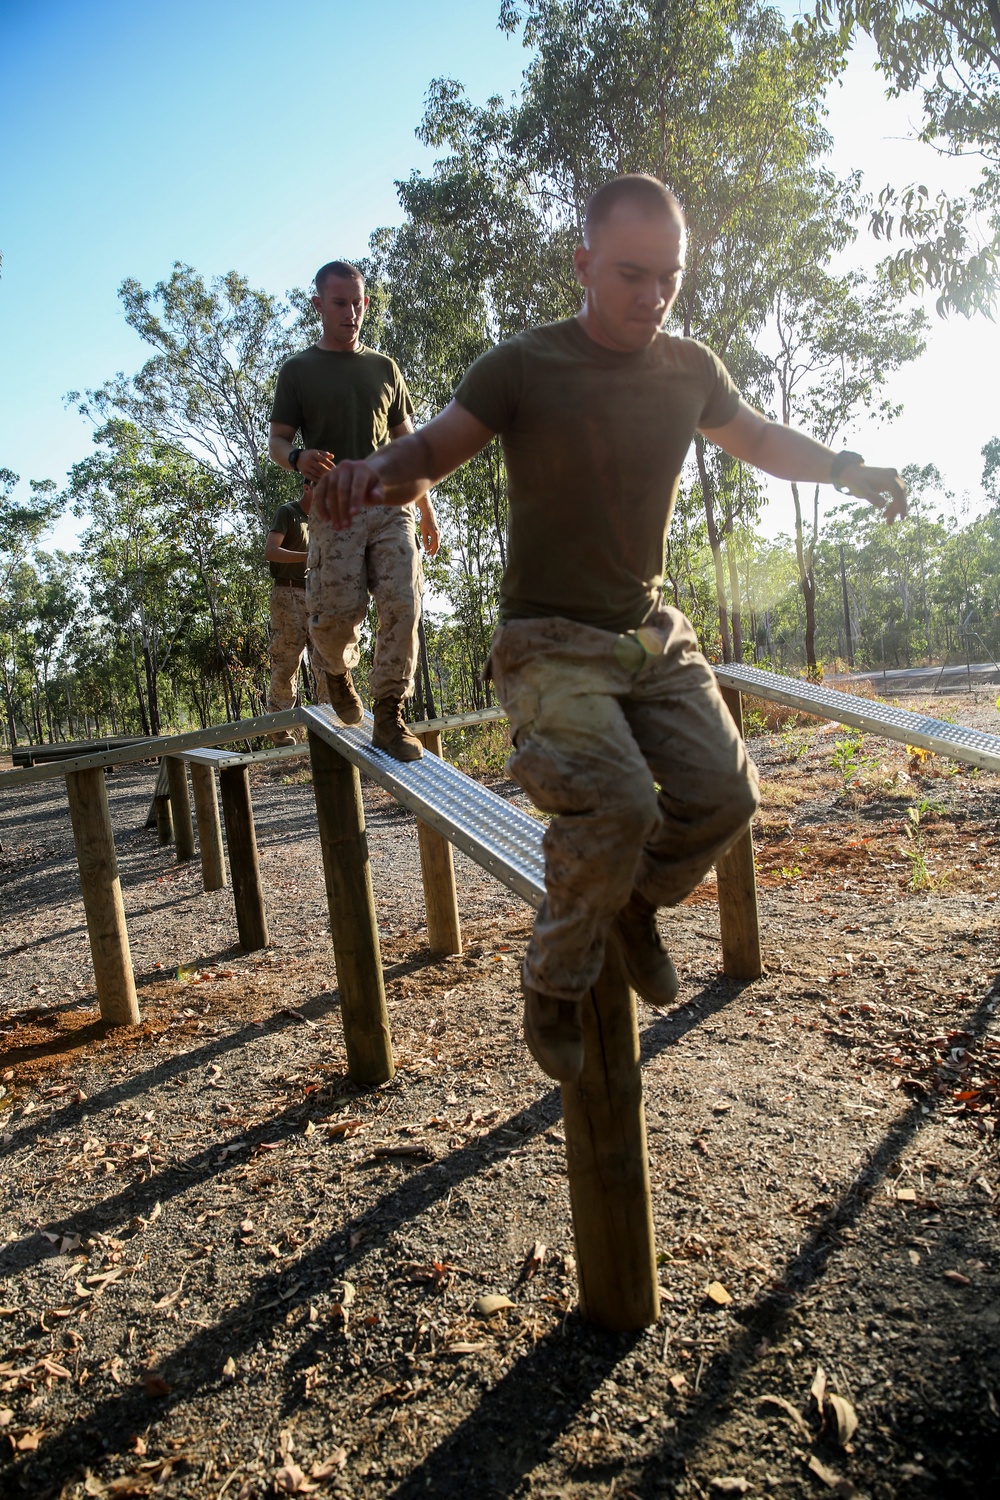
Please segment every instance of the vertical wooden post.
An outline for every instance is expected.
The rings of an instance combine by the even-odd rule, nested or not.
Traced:
[[[764,973],[756,887],[752,830],[748,829],[717,863],[718,896],[724,973],[731,978],[746,981],[758,979]],[[743,731],[742,696],[740,691],[722,686],[720,691],[742,738]]]
[[[308,738],[349,1074],[357,1085],[371,1088],[393,1077],[394,1069],[359,775],[353,765],[311,730]]]
[[[95,987],[102,1019],[111,1026],[136,1025],[140,1020],[108,800],[103,769],[93,768],[66,773],[68,799],[95,977]]]
[[[173,827],[169,795],[158,795],[153,798],[153,807],[157,832],[157,841],[160,846],[169,845],[173,840]]]
[[[433,953],[456,955],[463,951],[456,890],[452,847],[449,841],[418,818],[417,824],[418,840],[427,923],[428,945]],[[441,730],[429,730],[418,735],[425,749],[439,757],[443,756]]]
[[[190,766],[201,859],[204,891],[211,891],[223,888],[227,883],[220,819],[214,772],[211,766],[202,765],[192,761]]]
[[[176,854],[177,861],[185,861],[194,858],[194,832],[192,820],[185,763],[177,757],[166,757]]]
[[[242,947],[248,951],[266,947],[269,941],[247,768],[243,765],[221,769],[219,778],[226,829],[231,877],[239,938]]]
[[[638,1330],[655,1322],[659,1315],[659,1298],[635,1002],[616,950],[609,944],[600,977],[583,1002],[585,1061],[580,1080],[562,1085],[568,1171],[577,1258],[581,1313],[590,1321],[612,1331]]]

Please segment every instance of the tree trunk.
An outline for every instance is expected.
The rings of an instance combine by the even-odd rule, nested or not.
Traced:
[[[704,440],[699,433],[695,437],[696,456],[701,483],[708,535],[713,557],[723,662],[732,662],[732,650],[730,638],[721,544],[715,513],[715,494],[705,459]]]
[[[737,562],[732,544],[731,530],[727,537],[727,556],[730,584],[730,588],[732,632],[733,660],[740,663],[743,659],[741,594]]]

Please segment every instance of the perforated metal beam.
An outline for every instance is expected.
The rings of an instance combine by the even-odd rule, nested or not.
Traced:
[[[361,726],[344,727],[328,707],[303,708],[302,721],[376,783],[532,906],[537,907],[545,894],[541,842],[544,832],[543,823],[475,781],[439,757],[427,754],[419,761],[402,763],[370,746],[371,716],[367,714]]]
[[[715,667],[716,677],[721,685],[861,729],[875,735],[913,745],[993,771],[1000,771],[1000,736],[994,735],[829,688],[749,666],[730,664]]]

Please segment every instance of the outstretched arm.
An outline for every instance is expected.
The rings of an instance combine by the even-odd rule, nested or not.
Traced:
[[[780,479],[804,483],[832,483],[831,467],[836,451],[795,429],[769,420],[742,400],[735,416],[722,427],[703,429],[704,435],[730,455]],[[896,469],[872,467],[862,463],[853,463],[844,468],[839,476],[840,482],[854,496],[883,511],[889,523],[906,515],[906,487]]]
[[[313,489],[313,511],[320,519],[329,521],[336,529],[345,529],[366,504],[406,504],[421,497],[427,490],[465,463],[485,447],[495,433],[454,400],[439,415],[412,434],[399,438],[364,461],[342,461],[320,479]]]

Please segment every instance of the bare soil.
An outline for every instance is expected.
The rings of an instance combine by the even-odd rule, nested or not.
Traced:
[[[752,740],[766,795],[756,834],[767,975],[743,986],[723,977],[712,882],[661,920],[683,978],[679,1005],[664,1015],[639,1006],[663,1314],[655,1328],[611,1337],[578,1318],[559,1091],[538,1073],[520,1041],[518,967],[531,913],[469,861],[456,857],[466,948],[458,959],[427,952],[414,820],[368,787],[366,811],[398,1073],[384,1088],[361,1094],[348,1083],[307,763],[256,772],[253,791],[273,947],[246,955],[237,946],[231,892],[202,893],[198,864],[180,865],[144,826],[155,770],[123,770],[108,779],[143,1025],[107,1033],[97,1020],[86,932],[61,780],[0,793],[0,1489],[13,1496],[259,1496],[308,1492],[358,1500],[479,1497],[701,1497],[727,1494],[991,1497],[1000,1492],[1000,1161],[1000,975],[996,923],[999,777],[955,769],[829,725],[803,724]],[[1000,728],[990,692],[947,700],[958,722]],[[509,1299],[492,1314],[477,1304],[486,1293]]]

